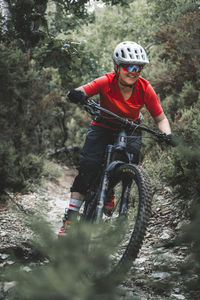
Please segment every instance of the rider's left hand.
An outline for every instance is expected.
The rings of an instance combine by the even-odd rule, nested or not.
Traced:
[[[172,133],[170,134],[169,134],[166,136],[167,138],[166,142],[168,142],[166,143],[174,147],[177,146],[178,142],[177,139],[177,135],[176,135]]]

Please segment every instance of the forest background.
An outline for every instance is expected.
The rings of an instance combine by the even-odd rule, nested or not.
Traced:
[[[199,14],[199,0],[173,0],[169,1],[155,0],[91,1],[85,0],[69,1],[57,0],[53,1],[41,0],[1,0],[0,41],[0,187],[0,196],[6,191],[20,192],[31,189],[33,184],[38,183],[43,176],[51,176],[46,167],[48,153],[62,147],[79,147],[83,142],[90,119],[86,112],[65,100],[67,91],[113,70],[112,53],[116,45],[123,40],[136,41],[146,49],[150,62],[141,75],[150,82],[157,93],[174,132],[178,137],[178,146],[174,148],[158,145],[151,138],[144,138],[141,161],[151,178],[155,189],[164,184],[173,187],[173,193],[183,200],[180,203],[185,214],[192,222],[184,229],[183,241],[189,243],[196,262],[196,267],[200,267],[200,240],[199,236],[200,222],[200,140],[199,136],[200,114],[199,76],[200,70],[199,60],[200,52],[199,35],[200,31]],[[144,110],[144,124],[154,127],[148,113]]]

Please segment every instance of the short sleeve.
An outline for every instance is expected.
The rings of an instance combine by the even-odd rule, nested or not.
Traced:
[[[101,92],[108,84],[108,80],[107,76],[103,76],[101,77],[100,77],[82,86],[82,87],[85,91],[85,92],[89,98],[90,97],[91,97]]]
[[[144,100],[146,107],[152,116],[153,117],[155,117],[163,113],[163,110],[160,102],[154,90],[150,84],[147,87],[146,92],[145,90]]]

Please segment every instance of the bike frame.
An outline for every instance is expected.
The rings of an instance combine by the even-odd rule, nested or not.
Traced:
[[[86,111],[87,111],[93,116],[97,117],[101,116],[101,118],[106,118],[105,114],[110,116],[121,124],[121,129],[119,128],[118,136],[117,141],[113,144],[109,144],[106,149],[106,153],[103,170],[102,172],[101,179],[96,198],[96,204],[97,202],[96,211],[96,223],[99,223],[102,219],[104,203],[107,196],[109,184],[109,177],[115,167],[126,163],[124,160],[114,160],[113,162],[113,157],[114,153],[119,152],[126,156],[128,164],[131,162],[130,154],[126,152],[127,141],[127,137],[126,128],[133,131],[133,132],[139,129],[147,132],[152,134],[158,138],[162,140],[168,141],[167,135],[153,130],[145,126],[136,123],[127,119],[122,118],[115,114],[103,108],[96,103],[92,100],[88,100],[85,106]],[[127,195],[123,198],[123,202],[120,206],[120,215],[126,215],[128,206],[128,196],[129,190],[123,192]],[[100,114],[102,111],[104,115]]]
[[[107,145],[104,165],[102,177],[101,182],[99,186],[99,190],[97,196],[97,203],[96,218],[96,222],[99,223],[102,219],[104,203],[107,197],[109,182],[110,175],[115,167],[125,163],[125,161],[119,160],[114,160],[113,162],[113,157],[116,152],[122,154],[127,157],[127,162],[130,163],[130,157],[129,153],[126,152],[127,140],[127,135],[126,131],[123,129],[118,133],[116,143]],[[120,208],[120,215],[125,215],[127,211],[128,202],[127,199],[128,197],[123,198],[126,200],[121,203]]]

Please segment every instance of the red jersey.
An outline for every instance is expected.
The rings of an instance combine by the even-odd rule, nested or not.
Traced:
[[[103,76],[96,79],[87,84],[82,86],[84,89],[88,97],[91,97],[97,94],[101,95],[100,96],[100,105],[104,108],[109,110],[121,117],[127,118],[132,121],[138,120],[140,109],[145,105],[148,110],[153,117],[160,115],[163,111],[159,100],[154,90],[148,81],[141,77],[139,77],[134,86],[133,91],[129,99],[125,100],[122,95],[116,79],[114,71],[113,73],[108,73]],[[97,125],[97,124],[94,120],[92,123]],[[98,125],[105,126],[102,124],[98,124]]]

